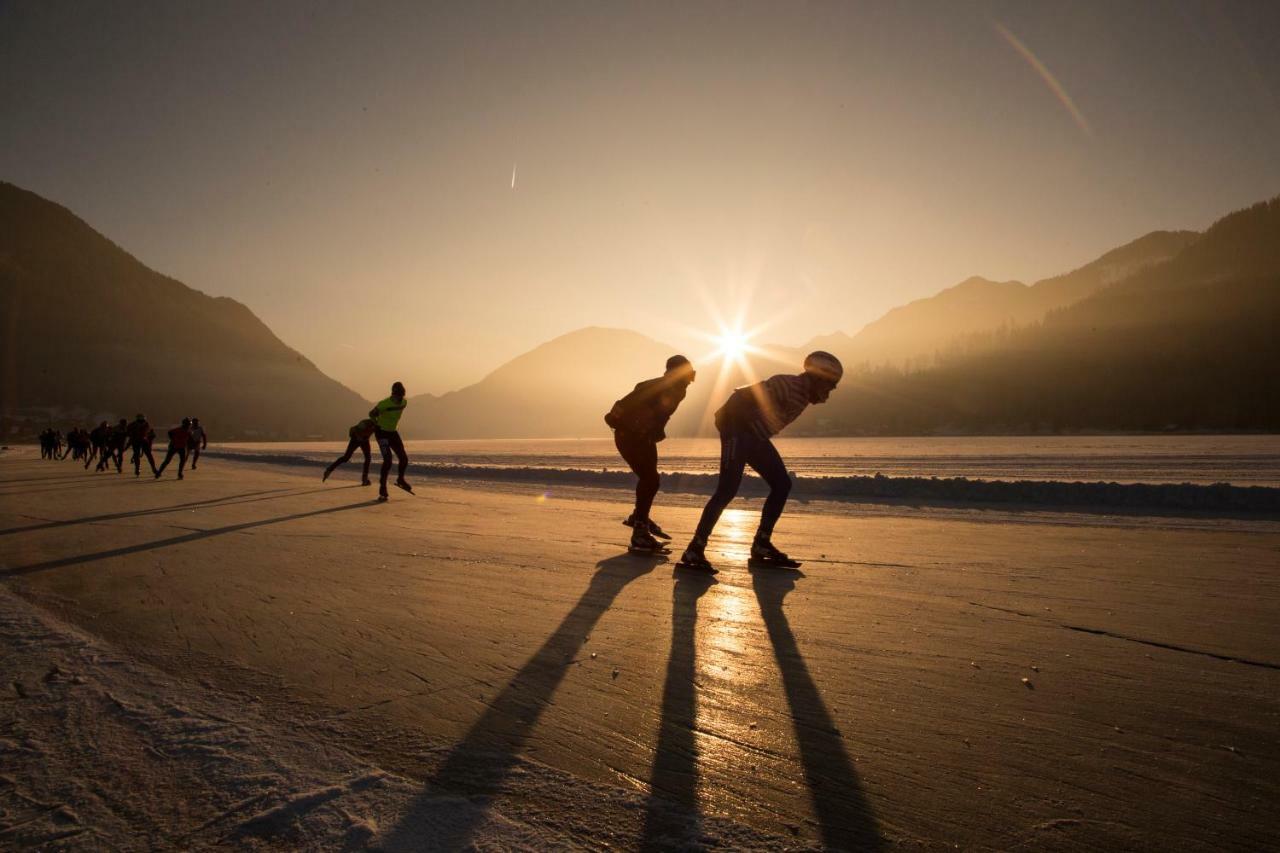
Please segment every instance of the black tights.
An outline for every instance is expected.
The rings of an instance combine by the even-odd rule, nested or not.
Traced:
[[[621,455],[638,477],[634,515],[636,521],[647,520],[654,500],[660,485],[660,479],[657,469],[657,445],[652,439],[623,431],[618,429],[615,433],[615,444]]]
[[[761,476],[770,487],[770,492],[764,504],[757,536],[769,538],[782,512],[791,488],[791,481],[784,463],[772,442],[747,433],[721,433],[721,455],[718,486],[703,511],[694,539],[704,543],[709,538],[723,511],[736,495],[748,465]]]
[[[403,479],[408,464],[407,455],[401,437],[397,431],[383,431],[379,430],[376,434],[383,461],[380,474],[380,493],[386,494],[387,479],[392,464],[391,457],[393,451],[398,459],[398,479]]]
[[[371,461],[370,444],[367,438],[363,439],[350,438],[348,445],[343,455],[330,465],[327,470],[330,474],[339,467],[349,461],[357,449],[363,450],[363,466],[362,481],[368,481]],[[385,470],[382,480],[385,486]]]
[[[157,477],[164,471],[175,455],[179,457],[178,475],[181,479],[187,461],[188,451],[186,447],[178,447],[170,443],[167,450],[165,458],[157,470]]]
[[[149,463],[153,474],[156,472],[156,466],[151,447],[149,443],[143,442],[134,442],[130,445],[132,449],[132,459],[135,469],[135,474],[139,474],[141,459],[145,456]]]

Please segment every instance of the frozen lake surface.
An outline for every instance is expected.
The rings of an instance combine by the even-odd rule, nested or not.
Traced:
[[[844,477],[883,474],[890,477],[963,477],[994,480],[1097,481],[1128,483],[1230,483],[1242,486],[1280,486],[1280,435],[1154,435],[1148,436],[924,437],[892,438],[782,438],[774,439],[791,471],[803,477]],[[414,462],[504,468],[626,470],[610,438],[554,439],[439,440],[406,442],[408,451]],[[713,473],[718,465],[719,443],[714,438],[672,439],[660,444],[660,465],[663,472]],[[242,443],[219,445],[239,453],[304,455],[327,461],[345,449],[345,442],[304,442],[296,443]]]

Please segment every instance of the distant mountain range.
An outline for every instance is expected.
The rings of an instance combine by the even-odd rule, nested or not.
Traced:
[[[1048,312],[1074,303],[1145,268],[1172,258],[1201,236],[1194,231],[1156,231],[1109,252],[1074,271],[1027,285],[1017,281],[996,282],[975,275],[937,294],[893,309],[852,336],[835,335],[809,342],[811,348],[829,349],[851,364],[888,364],[907,367],[928,367],[955,339],[1004,327],[1019,327],[1042,320]]]
[[[1089,430],[1280,430],[1280,197],[1225,216],[1169,260],[1147,266],[1027,326],[972,335],[955,344],[929,369],[914,371],[889,368],[866,370],[855,375],[828,406],[808,412],[796,429],[840,434]]]
[[[805,352],[822,348],[839,354],[850,372],[829,405],[810,408],[788,434],[893,434],[1111,429],[1280,429],[1280,198],[1227,216],[1205,232],[1152,232],[1071,272],[1028,285],[973,277],[930,297],[894,309],[852,336],[837,332],[796,347],[768,347],[745,367],[698,363],[698,380],[667,431],[673,435],[710,434],[712,413],[732,388],[754,377],[796,371]],[[231,299],[213,298],[150,270],[63,208],[9,184],[0,183],[0,329],[4,329],[0,369],[0,412],[6,432],[143,411],[162,424],[194,412],[208,422],[216,438],[338,437],[371,406],[279,340],[247,307]],[[408,438],[607,437],[602,415],[635,382],[658,375],[673,347],[630,330],[592,327],[565,334],[504,364],[471,386],[445,394],[412,397],[401,428]]]
[[[150,269],[62,207],[8,183],[0,182],[0,407],[6,434],[54,424],[60,428],[144,412],[159,429],[187,415],[200,416],[214,438],[296,438],[340,435],[371,405],[357,394],[321,373],[309,360],[280,341],[246,306],[230,298],[209,296]]]

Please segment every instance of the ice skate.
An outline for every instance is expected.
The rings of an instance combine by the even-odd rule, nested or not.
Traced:
[[[704,552],[705,545],[694,539],[685,550],[681,558],[676,564],[676,569],[686,569],[707,574],[716,574],[717,571],[706,558]]]
[[[749,566],[767,568],[790,569],[796,569],[800,567],[801,563],[790,558],[774,546],[768,538],[757,537],[752,544],[749,561]]]
[[[655,554],[664,555],[669,553],[670,549],[661,543],[652,536],[644,525],[636,525],[630,540],[628,550],[634,554]]]

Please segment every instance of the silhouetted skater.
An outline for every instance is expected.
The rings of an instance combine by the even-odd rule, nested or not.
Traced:
[[[393,451],[398,459],[398,473],[395,485],[411,493],[412,489],[404,477],[408,462],[403,442],[397,430],[399,420],[407,404],[404,385],[398,381],[392,384],[391,396],[381,401],[370,411],[369,416],[375,423],[375,434],[382,456],[382,465],[380,475],[380,487],[378,500],[383,501],[388,499],[387,480],[391,465],[391,455]]]
[[[369,471],[371,462],[370,437],[375,433],[376,423],[370,418],[365,418],[349,429],[349,440],[345,453],[326,468],[322,477],[322,481],[326,481],[336,469],[350,460],[356,449],[360,449],[363,454],[362,486],[370,486]],[[385,472],[383,478],[383,489],[385,492]]]
[[[109,427],[105,419],[89,433],[90,448],[85,461],[85,469],[87,470],[90,464],[101,454],[105,454],[106,450],[106,444]]]
[[[818,351],[806,356],[803,373],[796,375],[780,374],[758,383],[736,389],[715,415],[715,423],[720,434],[721,454],[717,489],[705,507],[695,534],[677,566],[715,572],[704,553],[707,542],[722,512],[739,490],[745,466],[750,465],[769,485],[770,492],[763,506],[759,527],[751,548],[751,561],[758,563],[791,568],[800,565],[772,545],[770,537],[784,507],[792,484],[787,470],[771,438],[798,417],[808,405],[826,402],[842,377],[843,369],[838,359],[829,353]]]
[[[186,463],[190,438],[190,430],[191,422],[189,418],[183,418],[181,425],[168,431],[169,443],[165,458],[154,475],[157,480],[161,477],[165,469],[175,455],[179,455],[179,466],[177,479],[182,480],[184,476],[183,470]]]
[[[78,427],[73,427],[67,434],[66,450],[61,458],[65,459],[69,456],[74,461],[78,461],[87,451],[88,442],[87,433],[82,429]]]
[[[191,469],[196,470],[201,451],[207,447],[207,435],[204,429],[201,425],[198,417],[193,417],[191,421],[190,437]]]
[[[651,506],[661,484],[657,466],[657,443],[665,439],[665,426],[686,395],[688,386],[696,379],[696,371],[684,355],[675,355],[668,359],[664,376],[638,383],[632,391],[616,402],[605,418],[606,423],[613,428],[616,448],[638,478],[634,510],[625,523],[633,527],[630,548],[636,551],[654,551],[662,547],[655,537],[670,538],[650,517]]]
[[[157,470],[152,451],[152,444],[155,434],[144,414],[139,413],[133,422],[128,425],[128,446],[132,453],[132,462],[135,468],[135,476],[139,476],[141,458],[145,455],[154,476]]]
[[[118,473],[122,472],[124,450],[127,442],[128,428],[128,420],[121,418],[117,425],[108,430],[103,455],[96,470],[109,470],[111,463],[114,462]]]

